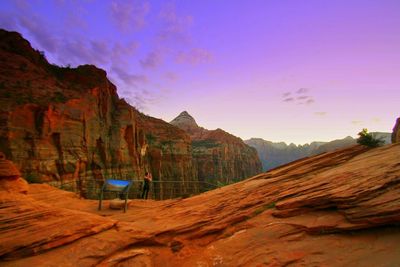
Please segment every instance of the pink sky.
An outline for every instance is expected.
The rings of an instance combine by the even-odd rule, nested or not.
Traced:
[[[0,2],[0,27],[21,32],[37,48],[44,51],[51,62],[63,65],[95,64],[105,69],[118,87],[119,94],[145,113],[169,121],[185,109],[195,117],[199,125],[210,129],[221,128],[242,138],[259,137],[267,140],[300,143],[324,141],[356,135],[362,128],[377,131],[390,132],[400,112],[400,2],[396,0],[347,0],[325,1],[314,0],[248,1],[140,1],[136,0],[118,1],[35,1],[18,1]]]

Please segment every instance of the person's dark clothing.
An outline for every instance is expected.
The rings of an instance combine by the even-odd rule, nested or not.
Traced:
[[[144,179],[143,191],[142,194],[141,198],[143,199],[147,199],[148,198],[148,194],[150,187],[150,181],[146,179]]]

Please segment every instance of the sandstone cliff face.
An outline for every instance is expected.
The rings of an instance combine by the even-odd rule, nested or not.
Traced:
[[[151,170],[154,180],[195,180],[196,176],[193,170],[190,138],[185,132],[163,121],[148,117],[140,113],[123,100],[118,98],[115,86],[107,79],[105,71],[89,65],[81,66],[75,69],[57,67],[49,64],[39,52],[32,49],[29,43],[17,33],[12,33],[0,30],[0,60],[1,64],[0,77],[0,150],[4,151],[7,157],[13,160],[26,178],[30,181],[54,183],[58,184],[71,182],[70,187],[82,190],[82,194],[86,195],[85,188],[99,185],[85,185],[89,177],[101,181],[106,178],[112,177],[120,179],[142,179],[145,170]]]
[[[232,135],[220,129],[214,130],[208,130],[198,126],[193,117],[185,111],[169,123],[184,130],[190,135],[192,142],[192,153],[196,172],[199,180],[210,182],[219,182],[225,184],[241,180],[261,172],[261,163],[255,149],[248,146],[239,138]]]
[[[400,143],[372,149],[357,146],[301,160],[251,178],[241,182],[186,199],[162,201],[150,201],[134,200],[126,213],[107,209],[97,212],[97,202],[80,199],[72,193],[59,190],[44,184],[30,184],[27,195],[0,190],[0,266],[290,266],[396,266],[400,260],[398,245],[400,241],[400,193]]]
[[[395,125],[393,129],[392,138],[392,143],[400,142],[400,118],[398,118]]]

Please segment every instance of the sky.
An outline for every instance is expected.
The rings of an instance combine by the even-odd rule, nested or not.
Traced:
[[[209,129],[221,128],[243,139],[255,137],[267,140],[301,144],[317,141],[327,141],[356,135],[363,128],[373,131],[391,132],[400,111],[400,1],[396,0],[195,0],[69,0],[1,0],[0,5],[0,27],[7,30],[19,31],[37,49],[44,52],[50,63],[73,67],[83,64],[93,64],[106,70],[109,78],[118,87],[118,94],[145,114],[170,121],[185,109],[193,116],[199,125]]]

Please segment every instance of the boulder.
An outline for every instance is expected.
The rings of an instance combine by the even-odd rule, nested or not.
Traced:
[[[5,153],[0,152],[0,191],[5,191],[15,193],[20,193],[27,194],[28,190],[28,184],[21,176],[19,171],[13,163],[12,161],[7,160],[4,154]]]
[[[122,200],[118,198],[111,200],[109,204],[109,207],[110,209],[119,210],[123,209],[125,205],[125,200]],[[132,200],[128,200],[127,203],[128,207],[130,205],[131,201]]]

